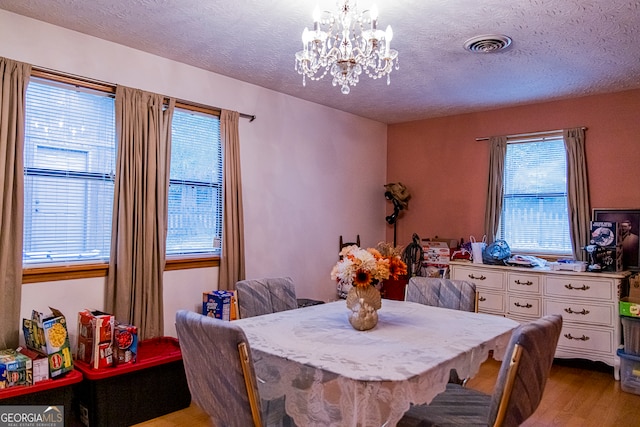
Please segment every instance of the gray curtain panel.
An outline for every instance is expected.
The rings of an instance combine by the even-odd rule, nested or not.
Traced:
[[[24,197],[24,161],[25,97],[31,71],[31,65],[0,57],[0,161],[2,165],[0,169],[0,189],[2,193],[0,199],[0,277],[0,292],[2,296],[0,304],[0,349],[17,347],[19,339],[20,308],[21,304]]]
[[[137,325],[141,340],[163,335],[163,276],[166,254],[167,198],[169,175],[169,162],[171,150],[170,126],[176,100],[170,99],[167,108],[163,96],[125,87],[118,86],[116,90],[116,133],[118,140],[118,150],[115,183],[111,249],[109,271],[105,296],[105,310],[115,315],[118,321]]]
[[[491,137],[489,141],[490,147],[490,158],[489,169],[488,188],[485,211],[485,216],[484,231],[489,243],[493,242],[497,233],[500,219],[503,199],[503,184],[504,168],[507,145],[507,136],[498,136],[496,137]]]
[[[563,130],[563,136],[566,153],[567,167],[567,180],[569,227],[573,250],[573,255],[576,260],[585,260],[585,254],[583,247],[588,244],[588,240],[590,235],[590,220],[591,216],[590,209],[588,180],[587,176],[585,146],[585,132],[583,128],[566,129]]]
[[[245,257],[244,226],[242,192],[240,160],[240,146],[238,125],[239,113],[234,111],[222,110],[221,115],[221,138],[223,146],[223,170],[224,174],[222,255],[220,259],[218,289],[225,290],[233,289],[234,285],[239,281],[245,279]]]

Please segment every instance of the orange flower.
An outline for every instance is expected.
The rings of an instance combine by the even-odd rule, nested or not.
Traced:
[[[395,248],[388,244],[379,244],[377,248],[373,248],[363,249],[355,245],[346,247],[341,250],[340,255],[342,258],[333,268],[331,272],[331,278],[339,283],[343,285],[360,287],[362,288],[375,285],[390,278],[397,279],[399,275],[406,274],[406,265],[399,256],[400,248]]]
[[[399,276],[407,274],[407,268],[405,264],[400,258],[394,257],[390,258],[389,269],[389,277],[398,280]]]
[[[353,285],[359,287],[368,287],[371,283],[371,278],[372,280],[371,274],[367,271],[360,269],[356,271],[353,281]]]

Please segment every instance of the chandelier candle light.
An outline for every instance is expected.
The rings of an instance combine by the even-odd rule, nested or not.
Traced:
[[[295,68],[303,77],[303,86],[306,86],[306,78],[313,80],[321,80],[329,71],[333,78],[332,82],[333,86],[340,86],[343,94],[349,94],[351,86],[356,86],[363,71],[371,78],[376,79],[387,76],[387,85],[390,85],[390,74],[394,68],[399,69],[397,50],[389,48],[393,35],[391,26],[387,26],[386,31],[378,30],[378,13],[377,6],[358,14],[356,1],[338,0],[337,4],[338,10],[334,13],[327,11],[321,13],[317,6],[313,14],[314,25],[312,30],[305,28],[302,34],[303,50],[297,52]]]

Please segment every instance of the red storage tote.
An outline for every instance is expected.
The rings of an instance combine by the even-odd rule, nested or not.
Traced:
[[[91,427],[98,426],[128,426],[188,407],[191,401],[178,340],[170,337],[161,337],[138,342],[137,362],[100,369],[92,369],[85,363],[78,361],[75,367],[83,373],[84,379],[76,388],[76,398],[78,402],[79,417],[83,424]]]
[[[41,381],[33,385],[17,386],[0,390],[0,405],[33,405],[64,406],[64,412],[65,426],[71,426],[72,415],[73,388],[75,384],[79,384],[83,378],[82,373],[76,370],[71,370],[59,378]]]

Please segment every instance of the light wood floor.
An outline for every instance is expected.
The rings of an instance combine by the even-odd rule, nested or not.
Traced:
[[[640,395],[623,392],[620,388],[620,382],[614,380],[612,372],[608,372],[599,364],[585,368],[577,367],[569,361],[561,361],[553,365],[541,404],[535,413],[523,426],[528,427],[551,426],[574,427],[606,427],[610,426],[623,427],[640,427]],[[193,405],[191,407],[136,425],[140,427],[198,427],[210,426],[208,418],[203,412]],[[469,381],[469,386],[490,394],[493,388],[500,364],[491,359],[484,363],[478,375]]]

